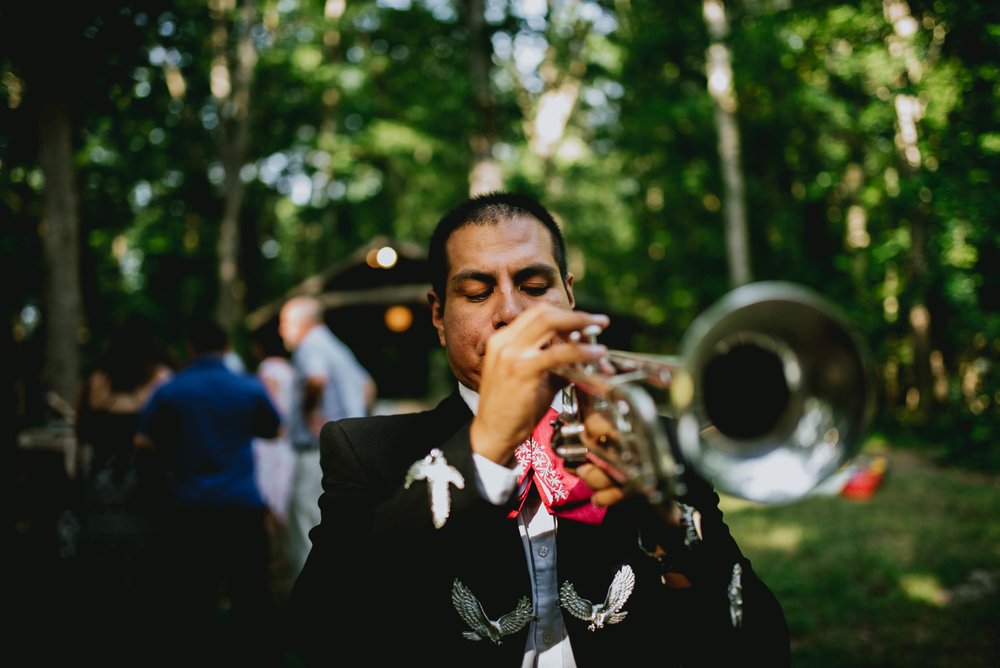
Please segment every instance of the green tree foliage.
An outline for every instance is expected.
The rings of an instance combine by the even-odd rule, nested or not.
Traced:
[[[484,2],[485,31],[492,54],[492,105],[481,106],[469,69],[471,45],[462,13],[475,4],[442,0],[262,0],[251,33],[256,51],[248,158],[240,173],[245,187],[241,265],[248,311],[337,262],[378,234],[423,244],[438,215],[468,192],[472,137],[489,126],[496,143],[491,150],[508,186],[538,193],[557,213],[565,228],[580,304],[616,313],[635,349],[671,353],[693,318],[728,289],[721,177],[704,61],[709,42],[700,2],[561,0],[545,4]],[[994,459],[1000,412],[1000,291],[997,184],[1000,137],[996,131],[1000,46],[998,10],[989,2],[864,0],[855,2],[727,2],[746,195],[754,278],[791,280],[814,287],[840,305],[872,347],[879,371],[880,427],[943,440],[951,455],[982,462]],[[66,66],[86,64],[73,85],[84,236],[82,281],[92,353],[121,312],[138,309],[153,315],[176,344],[183,315],[212,309],[217,299],[216,244],[224,194],[217,134],[222,123],[213,93],[212,24],[206,2],[175,0],[83,8]],[[0,249],[8,278],[3,304],[5,321],[19,346],[32,346],[31,309],[39,307],[38,170],[31,133],[33,84],[26,50],[0,47],[0,225]],[[540,154],[531,141],[541,97],[561,80],[576,85],[576,98],[549,154]],[[0,16],[6,38],[29,18],[38,25],[57,20],[4,8]],[[915,333],[914,318],[929,323],[926,351]],[[235,3],[213,0],[222,12],[236,12]],[[909,108],[913,135],[900,125]]]

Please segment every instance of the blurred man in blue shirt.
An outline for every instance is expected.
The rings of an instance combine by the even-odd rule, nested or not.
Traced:
[[[276,436],[281,418],[261,381],[251,374],[232,372],[223,359],[229,344],[224,330],[212,320],[194,319],[189,336],[190,362],[150,397],[140,416],[137,440],[138,447],[152,447],[162,458],[170,476],[171,511],[166,525],[164,557],[166,628],[173,629],[167,649],[183,662],[197,661],[199,656],[221,665],[281,665],[278,619],[268,568],[270,547],[265,524],[266,506],[255,480],[252,438]],[[226,655],[218,640],[226,634],[216,624],[221,590],[229,597],[233,628],[233,653]]]

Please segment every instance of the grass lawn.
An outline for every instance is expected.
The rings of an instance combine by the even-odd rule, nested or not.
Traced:
[[[744,552],[784,606],[791,632],[793,665],[799,668],[857,668],[867,666],[996,668],[1000,665],[1000,476],[937,467],[912,450],[870,444],[864,452],[886,456],[889,468],[882,484],[869,500],[857,500],[838,496],[814,496],[785,506],[761,506],[730,497],[722,498],[726,520]]]
[[[724,496],[722,504],[727,524],[758,572],[782,602],[791,631],[794,668],[863,668],[867,667],[934,668],[1000,668],[1000,476],[934,466],[914,450],[869,443],[865,453],[886,456],[889,468],[880,489],[866,502],[835,496],[816,496],[783,506],[763,506]],[[37,659],[31,665],[58,665],[64,661],[42,661],[47,655],[65,652],[78,662],[86,643],[72,642],[68,635],[80,622],[65,602],[70,582],[51,545],[50,512],[37,500],[35,529],[19,532],[13,553],[13,656],[20,650]],[[285,668],[300,668],[289,654]],[[38,500],[51,497],[38,491]]]

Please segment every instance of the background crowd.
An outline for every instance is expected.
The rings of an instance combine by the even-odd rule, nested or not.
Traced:
[[[178,360],[169,355],[148,319],[130,315],[108,340],[98,364],[83,381],[72,416],[79,462],[59,513],[59,572],[50,620],[72,640],[67,644],[40,648],[41,655],[65,653],[110,665],[221,665],[280,666],[292,660],[286,651],[284,603],[309,548],[310,518],[319,496],[318,429],[329,419],[367,414],[375,399],[375,385],[347,347],[329,330],[317,300],[303,296],[289,303],[289,315],[280,330],[255,338],[253,359],[236,357],[225,330],[211,319],[193,318],[187,325],[187,355]],[[40,593],[34,589],[24,592],[25,604]]]

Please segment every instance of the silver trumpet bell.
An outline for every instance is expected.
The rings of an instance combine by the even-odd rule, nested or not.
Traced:
[[[587,460],[602,467],[623,486],[643,494],[656,505],[685,494],[681,475],[688,464],[721,492],[764,504],[787,503],[804,497],[854,457],[860,449],[874,411],[874,378],[869,353],[834,306],[806,287],[784,282],[757,282],[734,289],[697,317],[684,335],[676,357],[612,351],[598,363],[561,368],[557,374],[570,383],[564,391],[564,408],[552,445],[571,467]],[[593,444],[585,435],[584,423],[592,413],[599,413],[613,426],[614,438]],[[672,426],[662,418],[672,419],[681,458],[675,457],[668,431]],[[584,330],[577,338],[596,340],[600,328]]]

